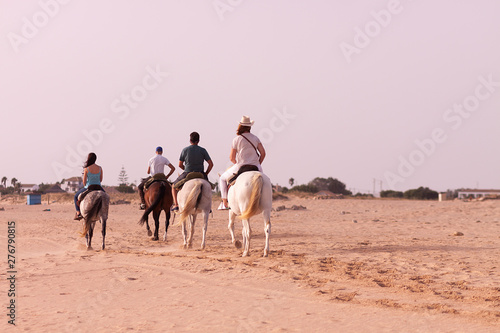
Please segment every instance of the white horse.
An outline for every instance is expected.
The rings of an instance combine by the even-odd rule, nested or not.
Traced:
[[[212,199],[212,189],[209,182],[201,178],[197,178],[186,182],[178,193],[178,199],[182,230],[184,242],[183,247],[186,249],[192,247],[192,243],[196,218],[198,213],[202,213],[204,222],[202,228],[203,234],[201,246],[201,250],[205,248],[207,226],[208,224],[208,218],[211,211]],[[189,218],[190,223],[189,228],[189,238],[187,234],[186,221]]]
[[[106,224],[108,217],[108,212],[110,199],[108,194],[103,191],[92,191],[86,195],[80,204],[80,208],[83,218],[83,228],[82,237],[85,236],[86,240],[87,250],[92,250],[91,243],[95,223],[100,220],[102,227],[102,248],[104,251],[105,247]]]
[[[230,187],[228,194],[228,201],[230,209],[229,214],[229,223],[228,228],[231,234],[232,242],[238,249],[242,245],[235,241],[234,232],[234,222],[237,215],[242,219],[243,253],[243,257],[248,255],[250,246],[251,230],[249,221],[252,216],[259,214],[263,211],[264,223],[264,230],[266,238],[263,257],[267,257],[269,253],[269,238],[271,230],[271,225],[270,218],[272,206],[272,185],[270,179],[265,175],[258,171],[249,171],[241,174],[237,179],[234,185]]]

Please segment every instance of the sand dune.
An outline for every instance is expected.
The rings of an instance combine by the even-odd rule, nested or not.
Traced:
[[[105,251],[98,250],[101,239],[99,223],[93,237],[94,251],[86,251],[80,223],[72,220],[74,207],[69,203],[56,203],[33,206],[0,201],[0,216],[5,232],[0,236],[2,250],[7,248],[7,221],[16,220],[17,290],[16,331],[88,332],[158,331],[249,332],[294,332],[298,331],[367,332],[498,332],[500,328],[500,201],[468,202],[437,202],[394,200],[314,200],[293,197],[289,200],[275,201],[274,206],[302,205],[308,209],[273,212],[269,258],[261,257],[264,244],[263,222],[260,217],[252,219],[251,257],[241,258],[241,251],[232,246],[227,228],[227,212],[215,211],[209,221],[206,250],[198,250],[201,240],[201,225],[197,225],[192,250],[183,250],[180,227],[176,225],[169,228],[167,242],[150,240],[145,229],[137,224],[141,214],[136,205],[111,205]],[[12,329],[4,315],[0,328]],[[241,240],[241,223],[236,223],[236,232]],[[165,231],[161,221],[160,236]],[[0,277],[5,282],[5,268]]]

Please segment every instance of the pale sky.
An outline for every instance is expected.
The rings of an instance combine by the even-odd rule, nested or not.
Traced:
[[[209,177],[214,182],[229,165],[230,146],[240,117],[248,114],[255,122],[252,132],[260,137],[268,153],[262,167],[274,184],[287,185],[291,176],[301,185],[317,177],[336,177],[354,191],[371,192],[376,179],[376,189],[406,190],[424,185],[438,191],[461,188],[500,188],[500,65],[500,1],[415,0],[387,1],[241,0],[191,1],[71,0],[0,0],[0,102],[1,112],[0,177],[16,178],[22,183],[51,183],[80,174],[87,152],[94,151],[104,171],[104,185],[117,185],[120,168],[124,166],[131,182],[146,176],[147,163],[159,145],[164,147],[164,155],[177,167],[180,152],[189,142],[189,133],[197,130],[215,165]]]

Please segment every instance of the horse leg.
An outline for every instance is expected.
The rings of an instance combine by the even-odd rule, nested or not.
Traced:
[[[250,243],[251,231],[250,227],[249,220],[242,220],[243,227],[242,228],[243,243],[244,249],[242,256],[244,257],[248,255],[249,253]]]
[[[163,238],[163,242],[164,240],[166,243],[167,237],[167,231],[169,226],[169,222],[171,215],[170,210],[167,210],[165,211],[166,213],[165,230]]]
[[[181,225],[183,237],[183,242],[184,240],[183,247],[185,249],[187,249],[187,233],[186,224],[186,220],[184,219],[185,220],[181,220]]]
[[[236,216],[237,215],[230,210],[229,213],[229,221],[228,228],[231,235],[232,243],[233,244],[235,244],[234,228],[234,224]],[[241,243],[240,246],[241,248]]]
[[[87,250],[92,250],[91,243],[93,235],[93,231],[95,223],[96,222],[91,222],[90,225],[89,230],[86,236],[87,244]]]
[[[153,217],[155,224],[155,228],[154,235],[152,239],[152,240],[157,241],[158,241],[159,237],[158,235],[159,233],[159,216],[161,211],[159,212],[153,211]]]
[[[107,219],[103,218],[101,218],[102,230],[102,250],[106,249],[105,248],[105,243],[106,229],[106,225]]]
[[[152,234],[148,221],[148,217],[147,216],[145,220],[147,231],[147,233],[149,237],[153,235]]]
[[[209,211],[204,211],[203,214],[203,219],[202,234],[202,238],[201,249],[205,249],[206,235],[208,223]]]
[[[192,248],[192,243],[194,232],[194,227],[196,219],[196,214],[193,214],[189,216],[190,228],[189,233],[188,244],[188,248]]]
[[[270,211],[271,210],[265,210],[263,213],[264,218],[264,222],[265,224],[264,226],[265,238],[266,236],[265,245],[263,257],[267,257],[269,253],[269,239],[271,230]]]

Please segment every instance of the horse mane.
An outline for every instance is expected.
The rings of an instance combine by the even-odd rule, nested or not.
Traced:
[[[243,220],[248,220],[251,216],[255,215],[259,212],[260,206],[260,201],[262,190],[263,182],[263,178],[261,173],[256,173],[252,178],[251,182],[252,186],[252,190],[250,198],[248,207],[245,212],[242,213],[240,217]]]
[[[191,213],[192,215],[193,210],[196,210],[198,206],[201,199],[201,195],[203,186],[203,182],[197,182],[196,186],[193,187],[186,200],[186,204],[183,208],[182,212],[180,212],[181,218],[181,220],[185,220]]]
[[[159,188],[159,193],[155,198],[155,199],[151,205],[151,206],[146,209],[138,223],[138,224],[143,225],[146,221],[149,215],[162,200],[165,192],[165,185],[163,182],[159,182],[160,187]]]
[[[84,229],[81,235],[83,237],[89,232],[91,223],[94,218],[98,217],[98,213],[99,213],[102,207],[102,197],[98,196],[92,207],[90,208],[84,218],[85,223],[84,224]]]

